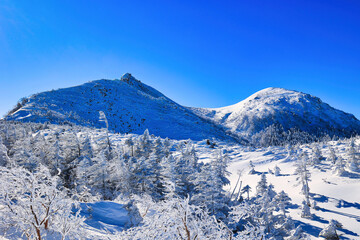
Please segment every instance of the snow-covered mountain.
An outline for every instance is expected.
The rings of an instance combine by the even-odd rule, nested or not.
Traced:
[[[315,135],[326,132],[331,136],[350,136],[355,133],[360,134],[360,122],[352,115],[333,108],[316,97],[300,92],[277,88],[267,88],[256,93],[244,100],[234,105],[220,108],[194,108],[181,106],[153,88],[139,81],[128,73],[119,80],[97,80],[79,86],[40,93],[24,100],[6,116],[6,120],[13,120],[29,122],[41,122],[60,123],[69,122],[81,125],[96,127],[105,127],[104,123],[99,121],[99,111],[103,111],[108,119],[110,130],[121,133],[142,133],[146,129],[158,136],[176,139],[189,139],[198,140],[211,138],[228,139],[249,139],[255,134],[271,126],[281,126],[284,130],[295,129]]]
[[[158,91],[134,78],[131,74],[127,73],[119,80],[100,80],[89,82],[79,86],[55,90],[36,94],[25,100],[6,117],[6,120],[14,120],[28,122],[41,122],[60,123],[69,122],[81,125],[96,127],[105,127],[105,123],[99,121],[99,111],[103,111],[108,119],[110,130],[121,133],[143,133],[145,129],[149,129],[150,133],[163,137],[167,137],[175,139],[190,139],[198,140],[210,138],[231,139],[222,129],[209,121],[202,118],[196,115],[190,110],[176,103]]]
[[[228,128],[231,132],[239,134],[244,136],[248,136],[261,131],[273,124],[282,126],[284,130],[288,130],[292,128],[307,132],[311,134],[323,132],[327,132],[331,135],[349,136],[355,133],[360,133],[360,122],[352,115],[336,109],[323,102],[318,98],[302,92],[288,90],[281,88],[266,88],[252,95],[246,99],[236,104],[230,106],[219,108],[192,108],[192,110],[200,116],[210,119],[217,124]]]

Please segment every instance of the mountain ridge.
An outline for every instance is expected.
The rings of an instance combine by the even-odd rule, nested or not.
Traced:
[[[359,133],[360,129],[360,123],[354,115],[336,109],[325,103],[319,98],[306,93],[282,88],[275,88],[271,87],[262,90],[255,93],[244,100],[229,106],[218,108],[193,108],[191,109],[199,115],[212,120],[217,123],[222,125],[234,132],[247,136],[257,133],[273,124],[281,125],[284,130],[297,129],[311,133],[328,132],[332,135],[338,135],[349,136],[354,133]]]
[[[273,125],[281,126],[284,131],[295,129],[312,134],[326,133],[332,136],[348,137],[354,134],[360,134],[360,121],[353,115],[334,108],[317,97],[297,91],[271,87],[258,91],[242,101],[232,105],[219,108],[200,108],[186,107],[176,103],[162,93],[138,80],[129,73],[125,73],[120,79],[110,80],[105,79],[92,81],[78,86],[39,93],[32,96],[6,116],[6,120],[60,123],[67,122],[95,127],[103,127],[99,121],[97,112],[104,111],[109,119],[110,130],[122,133],[142,133],[146,128],[155,135],[177,139],[185,139],[190,138],[196,140],[212,138],[216,138],[240,141],[248,139],[253,135],[261,132]]]
[[[161,137],[167,137],[177,139],[189,139],[200,140],[210,138],[214,138],[234,140],[232,136],[227,135],[220,127],[196,115],[187,108],[176,103],[158,91],[134,78],[131,74],[125,74],[121,79],[109,80],[104,79],[92,81],[78,86],[39,93],[31,96],[17,109],[5,117],[5,120],[15,120],[28,122],[72,123],[94,127],[106,127],[99,120],[99,110],[105,113],[109,123],[109,130],[121,133],[132,133],[141,134],[148,128],[151,133]]]

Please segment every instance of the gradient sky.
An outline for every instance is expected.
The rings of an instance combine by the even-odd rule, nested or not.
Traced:
[[[102,78],[111,79],[119,78],[128,71],[145,83],[157,89],[180,104],[199,107],[219,107],[233,104],[266,87],[281,87],[305,92],[319,97],[330,105],[360,117],[360,1],[304,0],[299,1],[289,0],[280,1],[274,0],[194,1],[180,0],[122,1],[62,0],[56,1],[0,0],[0,115],[5,114],[20,98],[42,91],[78,85],[88,81]]]

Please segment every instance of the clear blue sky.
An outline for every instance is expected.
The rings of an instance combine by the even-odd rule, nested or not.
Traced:
[[[164,0],[138,1],[46,0],[0,0],[0,115],[4,114],[22,97],[38,92],[81,84],[87,81],[104,78],[110,79],[119,78],[124,72],[129,72],[147,84],[152,86],[179,103],[187,106],[206,107],[218,107],[233,104],[266,87],[282,87],[305,92],[319,97],[333,106],[360,117],[360,2],[356,0],[333,1],[329,0],[287,0],[209,1]]]

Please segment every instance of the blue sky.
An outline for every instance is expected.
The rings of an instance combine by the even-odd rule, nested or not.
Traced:
[[[233,104],[266,87],[282,87],[312,94],[333,106],[360,117],[360,1],[305,0],[299,1],[288,0],[214,1],[158,0],[146,1],[120,1],[62,0],[56,1],[0,0],[0,115],[4,114],[22,97],[38,92],[81,84],[87,81],[104,78],[111,79],[120,78],[123,73],[128,72],[183,105],[201,107],[219,107]]]

